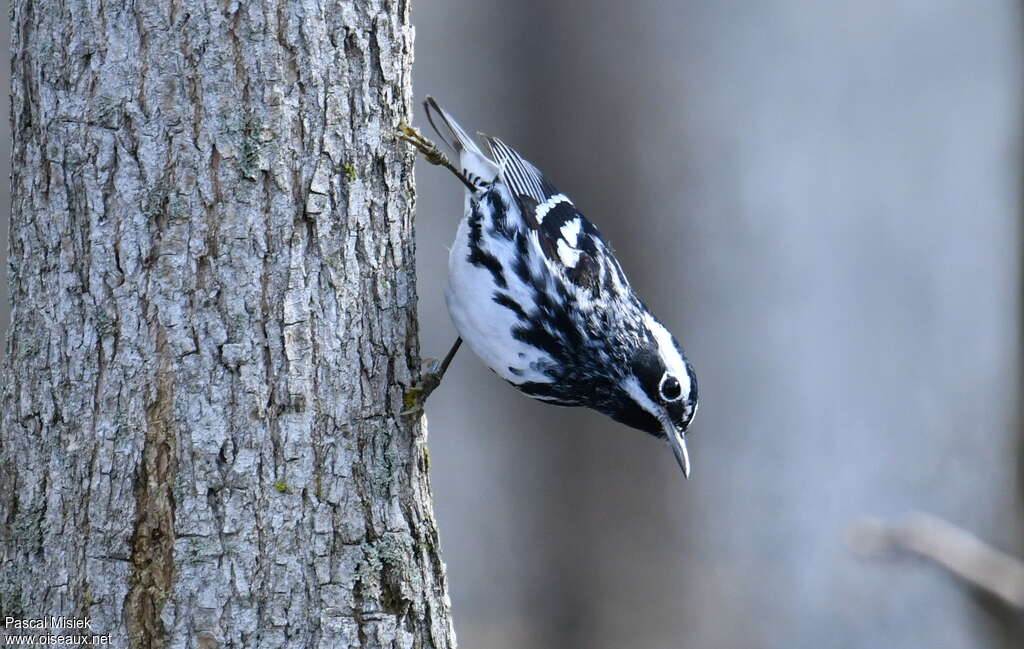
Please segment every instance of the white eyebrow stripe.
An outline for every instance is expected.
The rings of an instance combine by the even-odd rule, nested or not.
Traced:
[[[672,337],[666,328],[648,313],[644,315],[644,324],[654,337],[659,349],[659,354],[666,367],[679,381],[682,395],[689,395],[691,388],[689,375],[680,355],[672,341]]]
[[[549,212],[557,205],[563,202],[572,204],[568,197],[563,194],[556,194],[547,199],[544,203],[539,204],[536,209],[535,216],[538,224],[541,224]]]

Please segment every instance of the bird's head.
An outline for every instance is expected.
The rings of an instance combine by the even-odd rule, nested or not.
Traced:
[[[698,403],[698,390],[695,374],[675,339],[666,328],[649,315],[645,315],[643,322],[647,337],[633,353],[623,383],[624,401],[618,411],[611,415],[618,421],[666,439],[670,446],[685,476],[689,477],[690,465],[684,436],[696,412]]]

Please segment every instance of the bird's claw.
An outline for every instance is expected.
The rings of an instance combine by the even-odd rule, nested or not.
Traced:
[[[418,413],[423,411],[426,400],[440,384],[443,375],[442,362],[436,359],[428,359],[424,361],[420,381],[408,389],[405,393],[403,400],[404,409],[400,414],[404,416]]]
[[[406,141],[420,151],[431,164],[442,166],[448,166],[451,164],[447,157],[435,143],[428,139],[417,129],[402,121],[399,125],[396,135],[399,139]]]

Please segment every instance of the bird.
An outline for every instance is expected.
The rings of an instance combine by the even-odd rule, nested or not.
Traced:
[[[686,479],[692,471],[685,437],[699,405],[696,373],[677,340],[635,293],[608,243],[565,193],[558,190],[545,174],[500,139],[477,133],[488,146],[488,156],[436,99],[428,96],[423,103],[428,121],[440,140],[458,156],[455,164],[440,147],[403,120],[396,135],[416,148],[430,163],[447,168],[465,187],[465,208],[449,253],[446,304],[459,336],[443,360],[431,362],[418,386],[420,405],[438,385],[463,341],[487,367],[522,393],[552,405],[589,408],[666,441]]]

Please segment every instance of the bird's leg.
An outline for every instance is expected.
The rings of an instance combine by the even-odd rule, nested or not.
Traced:
[[[476,188],[461,171],[452,163],[448,157],[435,143],[428,139],[417,129],[401,121],[396,136],[412,145],[422,154],[429,163],[447,168],[451,172],[472,191]]]
[[[440,361],[433,359],[426,362],[419,383],[408,390],[405,395],[404,405],[406,409],[400,413],[404,415],[413,414],[422,411],[425,403],[430,394],[439,386],[443,377],[461,345],[462,338],[458,337],[444,358]]]
[[[462,338],[458,337],[444,358],[439,362],[435,360],[431,360],[428,364],[428,368],[424,375],[421,376],[421,384],[423,387],[422,397],[423,401],[439,386],[441,381],[462,343]]]

